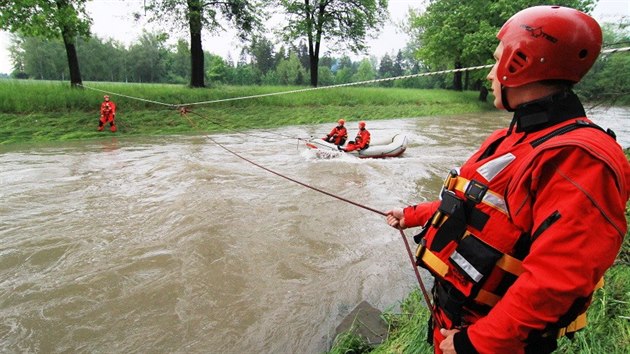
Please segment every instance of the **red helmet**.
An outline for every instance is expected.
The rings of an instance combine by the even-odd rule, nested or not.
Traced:
[[[360,128],[364,128],[366,125],[367,124],[363,121],[361,121],[358,123],[359,127]]]
[[[601,51],[602,39],[601,28],[593,18],[586,14],[571,8],[556,6],[536,6],[519,11],[505,23],[498,33],[497,38],[503,43],[503,51],[497,67],[496,77],[503,86],[510,87],[516,87],[541,80],[566,80],[576,83],[586,74],[593,64]]]
[[[339,119],[338,122],[339,125],[343,125],[345,124],[345,120],[343,119]]]

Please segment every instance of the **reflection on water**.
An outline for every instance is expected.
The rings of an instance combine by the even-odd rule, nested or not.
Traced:
[[[110,137],[101,141],[62,143],[24,147],[0,147],[0,199],[0,352],[206,352],[239,353],[319,352],[328,348],[335,327],[360,301],[365,300],[383,310],[394,307],[416,284],[400,235],[385,224],[382,216],[309,190],[247,163],[215,145],[207,137],[165,137],[132,139]],[[363,160],[345,157],[321,161],[286,136],[306,137],[324,135],[329,125],[291,127],[259,133],[263,140],[237,134],[212,138],[264,166],[378,211],[435,197],[445,171],[460,164],[491,130],[507,125],[509,118],[504,112],[477,116],[471,115],[368,122],[373,137],[405,131],[411,143],[401,159]],[[630,146],[629,109],[613,109],[591,113],[598,124],[615,129],[623,147]]]

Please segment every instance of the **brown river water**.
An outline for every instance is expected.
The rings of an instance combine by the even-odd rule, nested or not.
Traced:
[[[240,159],[214,144],[212,138],[248,159],[277,172],[378,211],[434,198],[445,173],[463,162],[492,130],[509,124],[508,113],[483,114],[367,122],[373,138],[403,131],[410,140],[409,149],[399,158],[362,160],[347,156],[321,160],[291,137],[323,136],[335,124],[300,126],[215,136],[181,136],[132,139],[103,132],[103,140],[0,147],[0,353],[57,353],[61,352],[126,353],[318,353],[328,350],[338,324],[363,299],[381,310],[396,310],[401,300],[418,285],[399,233],[386,225],[383,216],[293,183]],[[614,129],[623,148],[630,146],[630,108],[596,109],[589,115],[600,125]],[[356,133],[355,123],[349,121],[350,135]]]

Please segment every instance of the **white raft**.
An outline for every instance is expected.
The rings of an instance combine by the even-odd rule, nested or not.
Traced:
[[[388,138],[372,139],[367,149],[348,152],[343,152],[361,158],[376,158],[397,157],[404,153],[407,147],[408,141],[407,137],[401,134],[397,134],[392,137]],[[320,138],[312,138],[306,140],[306,146],[312,149],[330,153],[334,151],[341,152],[336,145],[325,141]]]

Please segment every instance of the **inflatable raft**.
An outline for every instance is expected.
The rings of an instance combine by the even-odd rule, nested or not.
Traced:
[[[372,139],[368,148],[363,150],[357,150],[349,152],[344,152],[338,149],[336,145],[327,142],[319,138],[313,138],[305,140],[307,148],[308,147],[315,150],[319,150],[324,153],[337,152],[353,155],[360,158],[377,158],[396,157],[402,155],[406,149],[408,141],[406,136],[401,134],[397,134],[390,138]]]

